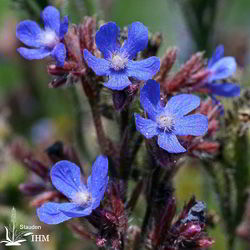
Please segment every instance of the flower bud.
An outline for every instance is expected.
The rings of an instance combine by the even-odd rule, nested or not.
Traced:
[[[56,191],[48,191],[46,192],[45,192],[39,195],[32,201],[31,201],[30,205],[33,207],[39,207],[45,203],[49,201],[53,201],[63,196],[58,192]]]
[[[185,225],[183,229],[180,229],[184,231],[180,233],[182,234],[181,235],[187,238],[189,238],[193,237],[202,231],[202,229],[200,225],[196,223],[197,224],[191,223],[189,223]]]
[[[197,241],[198,246],[202,248],[206,248],[211,247],[214,242],[215,241],[209,238],[204,238],[202,239],[201,239]]]

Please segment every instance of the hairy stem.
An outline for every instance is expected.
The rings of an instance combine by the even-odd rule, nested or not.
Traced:
[[[92,115],[97,137],[97,140],[102,154],[109,156],[112,160],[113,164],[111,162],[110,168],[112,172],[115,176],[117,175],[116,166],[118,165],[117,160],[117,151],[112,141],[106,136],[103,125],[101,117],[101,114],[99,106],[99,96],[100,92],[99,88],[95,85],[91,85],[85,80],[87,79],[82,78],[82,86],[87,98],[90,105]]]
[[[141,249],[144,244],[145,244],[145,240],[148,232],[148,227],[149,229],[151,219],[152,211],[154,203],[154,195],[158,185],[158,181],[160,176],[161,171],[160,167],[156,167],[153,171],[153,174],[150,174],[148,185],[149,189],[148,191],[149,191],[147,199],[147,206],[143,221],[141,231],[140,240],[138,244],[138,245],[135,246],[134,250]],[[154,161],[152,158],[152,163],[154,167]]]

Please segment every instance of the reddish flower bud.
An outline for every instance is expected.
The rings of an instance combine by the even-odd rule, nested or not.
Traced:
[[[199,234],[202,230],[201,226],[200,225],[196,223],[197,224],[190,222],[192,223],[189,223],[183,226],[183,228],[181,228],[181,235],[187,238],[189,238],[193,237],[197,234]]]
[[[189,150],[189,154],[190,153],[194,151],[207,152],[205,153],[211,154],[215,154],[219,152],[220,144],[221,143],[216,142],[204,141],[199,143],[198,143],[190,146]]]
[[[64,38],[65,42],[65,44],[68,54],[68,61],[72,61],[78,64],[79,66],[83,64],[82,58],[82,54],[80,44],[79,35],[78,30],[76,25],[72,25],[69,29],[67,33]]]
[[[97,246],[100,247],[105,247],[105,245],[107,240],[103,238],[97,238],[96,243]]]
[[[155,79],[157,82],[161,82],[165,80],[167,78],[168,74],[172,68],[176,60],[177,50],[177,48],[175,47],[168,49],[166,53],[164,55],[162,59],[161,57],[161,65],[160,70],[157,74],[155,78]]]
[[[197,52],[199,53],[194,54],[181,68],[172,78],[163,83],[163,88],[166,93],[169,93],[177,91],[184,87],[188,87],[186,85],[192,77],[192,75],[196,74],[198,71],[202,69],[203,65],[203,53]]]
[[[32,201],[31,201],[30,205],[33,207],[39,207],[45,203],[49,201],[54,201],[62,197],[62,196],[59,192],[55,191],[48,191],[46,192],[45,192],[39,195]]]
[[[210,238],[205,238],[201,239],[197,241],[197,245],[202,248],[206,248],[211,247],[214,242],[214,240]]]
[[[96,23],[96,19],[92,17],[85,17],[83,23],[79,25],[78,30],[79,34],[80,44],[81,50],[88,49],[88,51],[92,52],[93,53],[96,47],[95,42]]]

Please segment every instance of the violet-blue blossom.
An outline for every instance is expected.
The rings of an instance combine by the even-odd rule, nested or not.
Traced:
[[[110,22],[100,27],[102,28],[96,33],[96,43],[97,47],[102,53],[104,58],[98,58],[94,56],[86,49],[84,51],[84,58],[90,68],[99,76],[108,76],[109,78],[108,82],[103,83],[105,87],[115,90],[121,90],[132,84],[129,77],[145,81],[152,78],[158,71],[160,67],[160,59],[154,56],[140,61],[134,61],[137,53],[145,49],[148,43],[148,30],[141,22],[133,22],[128,28],[128,37],[121,46],[118,40],[120,29],[114,22]]]
[[[92,167],[92,174],[88,178],[86,186],[82,180],[80,169],[78,166],[71,162],[64,160],[57,163],[51,168],[50,174],[53,186],[62,193],[68,198],[70,202],[58,203],[52,202],[44,203],[41,207],[37,209],[37,215],[41,221],[47,224],[57,224],[75,217],[80,217],[87,216],[91,214],[93,210],[100,206],[100,202],[103,198],[107,187],[108,181],[108,161],[107,157],[101,155],[97,158]]]
[[[204,135],[208,129],[208,121],[207,117],[201,114],[196,114],[186,115],[197,108],[200,104],[200,98],[194,95],[188,94],[182,94],[172,97],[167,103],[165,107],[162,106],[160,100],[160,86],[155,80],[149,80],[142,89],[140,95],[140,101],[144,111],[148,114],[148,119],[142,118],[139,114],[135,114],[136,129],[148,139],[157,136],[158,138],[158,146],[170,153],[179,153],[187,151],[178,141],[177,136],[184,136],[188,135],[199,136]]]
[[[46,57],[51,56],[56,60],[58,66],[63,66],[66,56],[66,49],[64,45],[61,41],[68,30],[68,16],[64,17],[63,21],[61,23],[60,16],[60,12],[56,8],[52,6],[47,6],[41,14],[44,24],[44,30],[40,28],[36,22],[29,20],[22,21],[17,25],[16,34],[17,38],[23,43],[32,48],[28,48],[22,47],[16,50],[25,58],[29,60],[38,59],[42,59]]]
[[[221,45],[216,48],[216,49],[208,63],[207,67],[210,72],[210,74],[207,80],[206,81],[205,87],[209,89],[209,93],[210,92],[215,95],[227,97],[232,97],[239,96],[240,94],[240,87],[238,86],[234,83],[220,83],[217,81],[222,80],[231,77],[235,72],[237,68],[237,65],[234,57],[224,57],[224,47],[225,46]]]

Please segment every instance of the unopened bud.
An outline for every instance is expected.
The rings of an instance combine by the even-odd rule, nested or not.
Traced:
[[[113,91],[113,100],[114,106],[117,111],[121,111],[122,110],[128,105],[132,102],[140,86],[139,84],[130,84],[125,90],[121,91]]]
[[[47,148],[45,151],[52,162],[56,162],[62,160],[64,160],[63,145],[64,144],[60,141],[58,141],[56,142]]]
[[[106,242],[107,240],[103,238],[98,238],[96,241],[96,245],[99,247],[105,247]]]
[[[164,81],[167,77],[174,64],[176,60],[177,52],[177,48],[175,47],[168,49],[166,53],[164,55],[162,59],[161,57],[161,65],[160,70],[157,74],[155,78],[156,81],[160,82]]]
[[[197,241],[199,247],[204,248],[206,248],[211,247],[214,242],[214,240],[210,238],[204,238],[199,240],[198,239],[198,243]]]
[[[67,34],[64,36],[65,44],[68,54],[69,61],[73,61],[77,63],[78,65],[82,65],[83,63],[82,58],[82,54],[80,46],[80,41],[78,31],[76,25],[71,25],[71,27],[69,27]]]
[[[96,19],[92,17],[85,17],[84,20],[84,22],[78,26],[79,37],[80,39],[80,44],[81,50],[87,49],[91,52],[93,53],[95,49],[95,38],[94,40],[96,29]]]
[[[201,227],[199,224],[188,223],[188,224],[184,226],[185,228],[183,232],[182,231],[181,235],[187,238],[190,238],[201,232],[202,228]]]
[[[64,65],[63,67],[59,67],[54,64],[49,65],[47,68],[49,74],[58,76],[67,74],[67,73],[72,71],[77,68],[77,64],[75,62],[69,61],[65,61]]]
[[[196,145],[192,145],[189,149],[189,152],[197,151],[209,153],[207,154],[214,154],[218,153],[220,148],[220,144],[218,142],[203,141],[203,142],[195,144]]]

